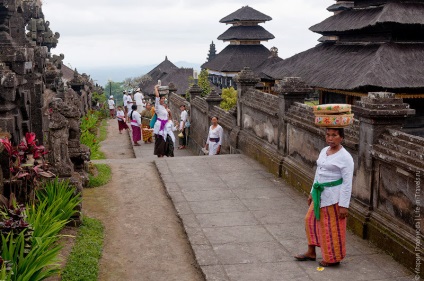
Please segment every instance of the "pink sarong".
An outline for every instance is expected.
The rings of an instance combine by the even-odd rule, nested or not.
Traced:
[[[133,142],[136,143],[141,140],[141,130],[140,126],[131,125],[132,129],[132,132]]]

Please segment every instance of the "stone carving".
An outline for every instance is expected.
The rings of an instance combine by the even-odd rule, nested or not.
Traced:
[[[68,148],[69,144],[69,124],[68,120],[65,116],[69,110],[69,107],[61,100],[63,99],[55,98],[50,102],[49,107],[50,114],[49,121],[49,138],[48,142],[49,150],[48,159],[53,168],[52,169],[55,174],[60,177],[71,177],[73,170],[72,163],[70,160]]]

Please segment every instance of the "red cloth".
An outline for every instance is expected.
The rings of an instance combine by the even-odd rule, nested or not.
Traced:
[[[118,120],[119,131],[121,131],[125,129],[129,129],[129,128],[125,121],[123,120]]]

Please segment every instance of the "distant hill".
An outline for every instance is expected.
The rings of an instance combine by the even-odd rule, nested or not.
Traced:
[[[120,82],[129,77],[134,77],[142,75],[147,73],[157,65],[145,65],[143,66],[133,66],[125,67],[127,66],[115,67],[89,68],[78,69],[78,72],[82,73],[86,73],[91,76],[96,83],[103,86],[106,85],[109,79],[115,82]],[[173,62],[176,66],[180,67],[189,68],[193,68],[199,70],[201,64],[191,63],[183,61]]]

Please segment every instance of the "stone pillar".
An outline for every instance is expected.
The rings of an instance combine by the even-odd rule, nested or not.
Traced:
[[[209,117],[209,112],[211,112],[214,106],[219,106],[222,100],[223,100],[220,95],[219,96],[215,90],[212,90],[208,96],[207,95],[206,99],[208,106],[208,115]]]
[[[277,92],[279,97],[279,128],[278,145],[278,149],[285,155],[287,155],[287,123],[284,118],[290,107],[296,102],[303,103],[308,94],[314,90],[307,85],[298,77],[287,77],[282,80],[275,87],[275,92]]]
[[[169,90],[169,95],[174,94],[176,94],[177,90],[177,89],[173,83],[171,81],[171,84],[170,82],[168,86]],[[185,97],[185,94],[184,95]]]
[[[372,148],[382,133],[388,129],[401,129],[407,117],[414,114],[415,110],[409,108],[409,105],[403,102],[402,98],[395,98],[395,93],[379,92],[370,92],[367,97],[362,97],[352,108],[355,118],[360,119],[359,137],[358,160],[355,181],[354,196],[361,201],[372,208],[372,201],[374,196],[372,188],[373,182],[373,167]]]
[[[256,76],[254,72],[248,67],[246,67],[235,77],[235,81],[237,84],[237,90],[238,94],[237,101],[237,126],[241,128],[242,128],[242,121],[243,107],[242,109],[243,97],[244,93],[251,90],[255,90],[255,85],[260,82],[260,78]]]
[[[202,91],[202,89],[196,84],[194,84],[190,87],[189,91],[190,97],[190,102],[194,100],[196,96],[201,97]]]

